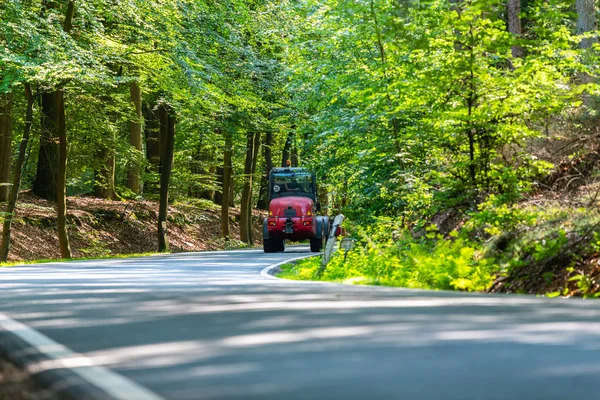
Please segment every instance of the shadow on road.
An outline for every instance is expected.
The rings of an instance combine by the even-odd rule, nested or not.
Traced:
[[[259,252],[240,251],[228,254],[182,255],[78,264],[57,264],[19,269],[18,273],[0,273],[2,311],[103,365],[108,366],[170,399],[282,399],[314,399],[326,397],[339,399],[392,398],[530,399],[587,398],[600,370],[600,311],[595,302],[550,300],[522,297],[473,295],[299,283],[264,279],[257,274],[263,266],[281,259],[282,255],[266,255]]]

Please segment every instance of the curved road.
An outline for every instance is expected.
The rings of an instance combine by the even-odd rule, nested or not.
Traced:
[[[262,275],[261,270],[270,265],[309,254],[307,248],[295,247],[282,254],[265,254],[258,250],[177,254],[147,258],[59,263],[0,269],[0,311],[87,358],[86,362],[101,365],[167,399],[437,399],[597,399],[600,380],[600,303],[593,301],[547,299],[524,296],[499,296],[285,281]]]

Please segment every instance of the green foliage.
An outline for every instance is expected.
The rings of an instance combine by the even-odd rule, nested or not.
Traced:
[[[532,226],[536,223],[539,213],[535,210],[528,210],[517,204],[508,205],[495,195],[490,195],[485,202],[479,203],[477,212],[474,211],[466,229],[481,230],[489,235],[498,235],[504,232],[511,232],[523,226]]]
[[[420,239],[415,239],[406,233],[387,229],[395,224],[388,222],[388,224],[376,225],[362,230],[360,243],[345,259],[342,251],[337,252],[332,258],[324,273],[319,274],[320,259],[311,259],[298,262],[297,266],[282,268],[284,272],[283,277],[297,279],[316,279],[320,280],[429,289],[476,291],[484,290],[493,282],[495,266],[492,259],[485,259],[480,245],[455,233],[448,238],[444,238],[431,228],[426,236]]]
[[[515,201],[531,189],[531,182],[546,173],[552,165],[530,155],[526,149],[527,142],[542,134],[548,117],[563,115],[578,104],[578,88],[572,84],[572,77],[582,68],[581,55],[573,46],[578,41],[568,23],[570,16],[565,2],[533,2],[524,9],[522,17],[528,24],[526,36],[519,39],[507,32],[504,16],[505,2],[478,0],[456,3],[438,0],[398,4],[386,1],[345,2],[312,0],[295,9],[304,29],[296,34],[292,49],[293,78],[290,84],[299,114],[307,116],[300,128],[308,139],[305,152],[327,183],[334,208],[344,200],[344,212],[356,219],[367,220],[369,215],[402,215],[414,224],[442,210],[469,202],[483,193],[497,193],[506,201]],[[514,58],[510,50],[515,44],[525,48],[526,58]]]
[[[65,92],[70,155],[68,176],[69,194],[89,193],[99,170],[106,162],[98,148],[107,147],[116,160],[116,187],[124,186],[127,167],[136,159],[143,165],[145,183],[157,181],[156,174],[143,163],[143,154],[129,146],[129,122],[137,120],[129,96],[129,84],[136,81],[142,89],[144,106],[152,110],[160,103],[168,103],[177,114],[176,152],[171,194],[178,197],[218,188],[214,168],[222,163],[223,142],[222,131],[226,127],[235,131],[236,144],[244,143],[246,130],[272,130],[278,144],[290,124],[285,117],[284,66],[280,61],[282,52],[280,30],[284,25],[280,18],[286,10],[284,2],[274,2],[229,0],[217,3],[203,0],[134,0],[111,6],[100,0],[76,1],[72,32],[67,35],[63,29],[67,2],[50,2],[48,8],[38,1],[2,1],[0,11],[0,93],[12,91],[17,105],[22,102],[22,83],[29,82],[37,94],[62,88]],[[35,171],[29,168],[24,177],[25,189],[31,185]],[[34,134],[39,133],[40,110],[35,107]],[[37,141],[33,141],[32,153],[33,167],[37,154]],[[243,156],[234,159],[234,168],[239,170]],[[14,131],[19,131],[22,123],[18,114]],[[243,145],[237,145],[238,155],[244,155]]]

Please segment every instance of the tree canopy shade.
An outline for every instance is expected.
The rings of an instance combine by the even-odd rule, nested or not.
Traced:
[[[258,146],[263,133],[288,130],[280,110],[286,107],[280,97],[284,92],[282,49],[277,39],[281,33],[275,23],[285,10],[279,2],[133,1],[114,4],[101,0],[57,1],[4,1],[0,7],[2,23],[0,27],[2,115],[2,138],[9,142],[1,147],[2,154],[11,155],[10,139],[19,140],[8,123],[14,119],[18,128],[29,122],[21,115],[24,99],[21,85],[28,84],[39,99],[33,110],[33,132],[36,139],[30,156],[34,161],[25,166],[23,185],[44,198],[62,203],[61,184],[70,194],[91,192],[100,197],[131,196],[142,190],[150,196],[159,191],[152,188],[172,184],[171,197],[196,196],[212,197],[219,186],[218,166],[222,166],[225,149],[231,150],[231,173],[242,177],[227,192],[231,200],[224,205],[225,210],[244,186],[247,192],[244,204],[252,204],[253,182],[241,169],[247,132],[252,131],[257,139],[250,174],[257,170]],[[178,122],[174,150],[174,169],[171,179],[164,177],[164,164],[157,161],[168,148],[168,135],[161,134],[160,107],[167,107]],[[3,156],[2,179],[8,185],[10,159]],[[146,131],[145,146],[141,142],[141,131]],[[8,186],[3,185],[3,198],[7,198]],[[226,144],[225,130],[232,141]],[[66,163],[67,148],[70,161]]]
[[[252,204],[265,206],[266,170],[286,161],[316,170],[332,211],[340,209],[364,220],[374,216],[399,217],[410,227],[441,209],[467,203],[474,207],[492,193],[510,203],[522,197],[548,172],[554,160],[534,154],[530,147],[565,126],[576,126],[589,133],[596,117],[596,8],[590,1],[439,0],[400,1],[380,0],[250,0],[136,0],[113,2],[102,0],[7,0],[0,3],[0,183],[0,199],[7,200],[9,184],[22,175],[22,187],[57,203],[66,222],[66,195],[84,194],[115,199],[161,196],[159,231],[167,222],[168,199],[201,198],[222,205],[222,236],[229,240],[229,206],[241,205],[242,242],[252,243]],[[18,161],[17,148],[29,128],[33,137],[27,163]],[[161,249],[169,241],[160,231]]]
[[[376,213],[419,215],[434,203],[448,206],[452,199],[459,201],[492,191],[514,198],[550,165],[531,156],[525,146],[531,139],[544,134],[545,123],[551,118],[563,116],[578,103],[578,88],[573,81],[576,71],[584,68],[566,3],[531,2],[522,15],[527,18],[526,32],[519,36],[509,32],[505,12],[508,3],[500,1],[430,1],[401,3],[380,0],[358,2],[306,1],[298,12],[304,28],[295,36],[291,80],[297,110],[307,116],[298,129],[306,139],[305,152],[328,178],[334,192],[340,192],[356,210],[370,209]],[[515,45],[525,52],[524,58],[514,54]]]

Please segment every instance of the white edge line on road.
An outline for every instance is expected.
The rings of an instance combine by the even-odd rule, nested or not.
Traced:
[[[33,372],[41,372],[47,369],[68,369],[93,385],[104,391],[115,399],[122,400],[140,399],[149,400],[164,400],[164,398],[139,385],[125,377],[116,373],[105,367],[94,365],[90,359],[73,351],[35,330],[5,315],[0,313],[0,328],[13,334],[33,347],[39,352],[48,358],[47,362],[43,362],[32,368]]]
[[[303,259],[318,256],[317,254],[308,254],[310,255],[305,255],[286,260],[269,266],[263,269],[260,273],[263,277],[271,279],[282,280],[282,279],[270,274],[270,270],[271,271],[282,265],[293,262]],[[296,282],[302,282],[315,283],[314,281],[293,281]]]

